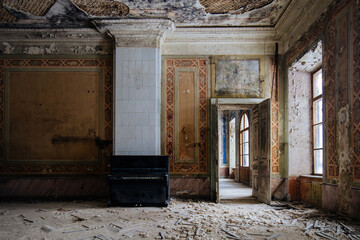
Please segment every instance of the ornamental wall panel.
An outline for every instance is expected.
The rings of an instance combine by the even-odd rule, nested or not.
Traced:
[[[104,174],[108,172],[108,164],[112,151],[111,143],[112,139],[112,59],[95,57],[86,59],[60,58],[29,58],[25,59],[7,58],[0,60],[0,158],[0,172],[5,175],[32,174],[51,175]]]
[[[163,66],[164,67],[163,88],[163,123],[162,130],[163,153],[170,156],[170,172],[173,174],[185,175],[186,174],[208,174],[208,151],[209,137],[208,133],[209,117],[209,79],[208,75],[209,67],[209,63],[208,59],[202,58],[165,58]]]

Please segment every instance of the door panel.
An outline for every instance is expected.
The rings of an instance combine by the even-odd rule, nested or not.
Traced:
[[[270,128],[271,124],[270,113],[270,100],[268,99],[257,105],[252,108],[252,116],[251,123],[252,127],[251,132],[252,145],[251,143],[252,150],[253,182],[253,195],[257,197],[259,201],[270,204],[271,200],[270,181]]]
[[[211,199],[215,201],[217,203],[219,203],[220,199],[219,192],[219,168],[218,149],[218,106],[217,99],[211,99],[211,153]]]
[[[249,167],[244,167],[240,166],[239,171],[240,169],[240,182],[247,184],[249,184]]]

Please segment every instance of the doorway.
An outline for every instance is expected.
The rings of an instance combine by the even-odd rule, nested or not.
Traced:
[[[249,136],[250,138],[249,129],[249,120],[245,123],[241,116],[247,116],[250,114],[250,110],[241,105],[222,105],[218,112],[218,149],[219,157],[218,155],[219,163],[219,192],[220,200],[244,200],[253,199],[252,194],[252,189],[250,183],[250,167]],[[247,126],[247,129],[242,129],[242,126]],[[244,142],[243,140],[248,139]],[[241,120],[243,120],[242,125]]]
[[[270,203],[270,118],[270,101],[261,99],[212,99],[212,155],[212,180],[212,192],[217,202],[224,200],[233,200],[252,199],[255,197],[259,200],[265,203]]]

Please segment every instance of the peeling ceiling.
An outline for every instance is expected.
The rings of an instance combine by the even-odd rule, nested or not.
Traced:
[[[242,14],[248,11],[261,8],[273,2],[275,0],[262,0],[258,1],[238,0],[199,0],[200,3],[205,7],[205,11],[208,13],[215,14],[223,14],[227,13],[238,14]]]
[[[41,26],[41,24],[46,25],[50,22],[50,26],[65,27],[71,27],[87,25],[90,19],[97,18],[169,18],[173,20],[177,26],[274,26],[289,5],[292,0],[120,0],[15,0],[0,0],[0,23],[13,25],[36,24]]]

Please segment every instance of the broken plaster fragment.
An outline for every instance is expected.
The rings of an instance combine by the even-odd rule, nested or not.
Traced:
[[[11,54],[14,49],[15,48],[8,43],[6,42],[1,43],[5,46],[4,50],[4,54]]]

